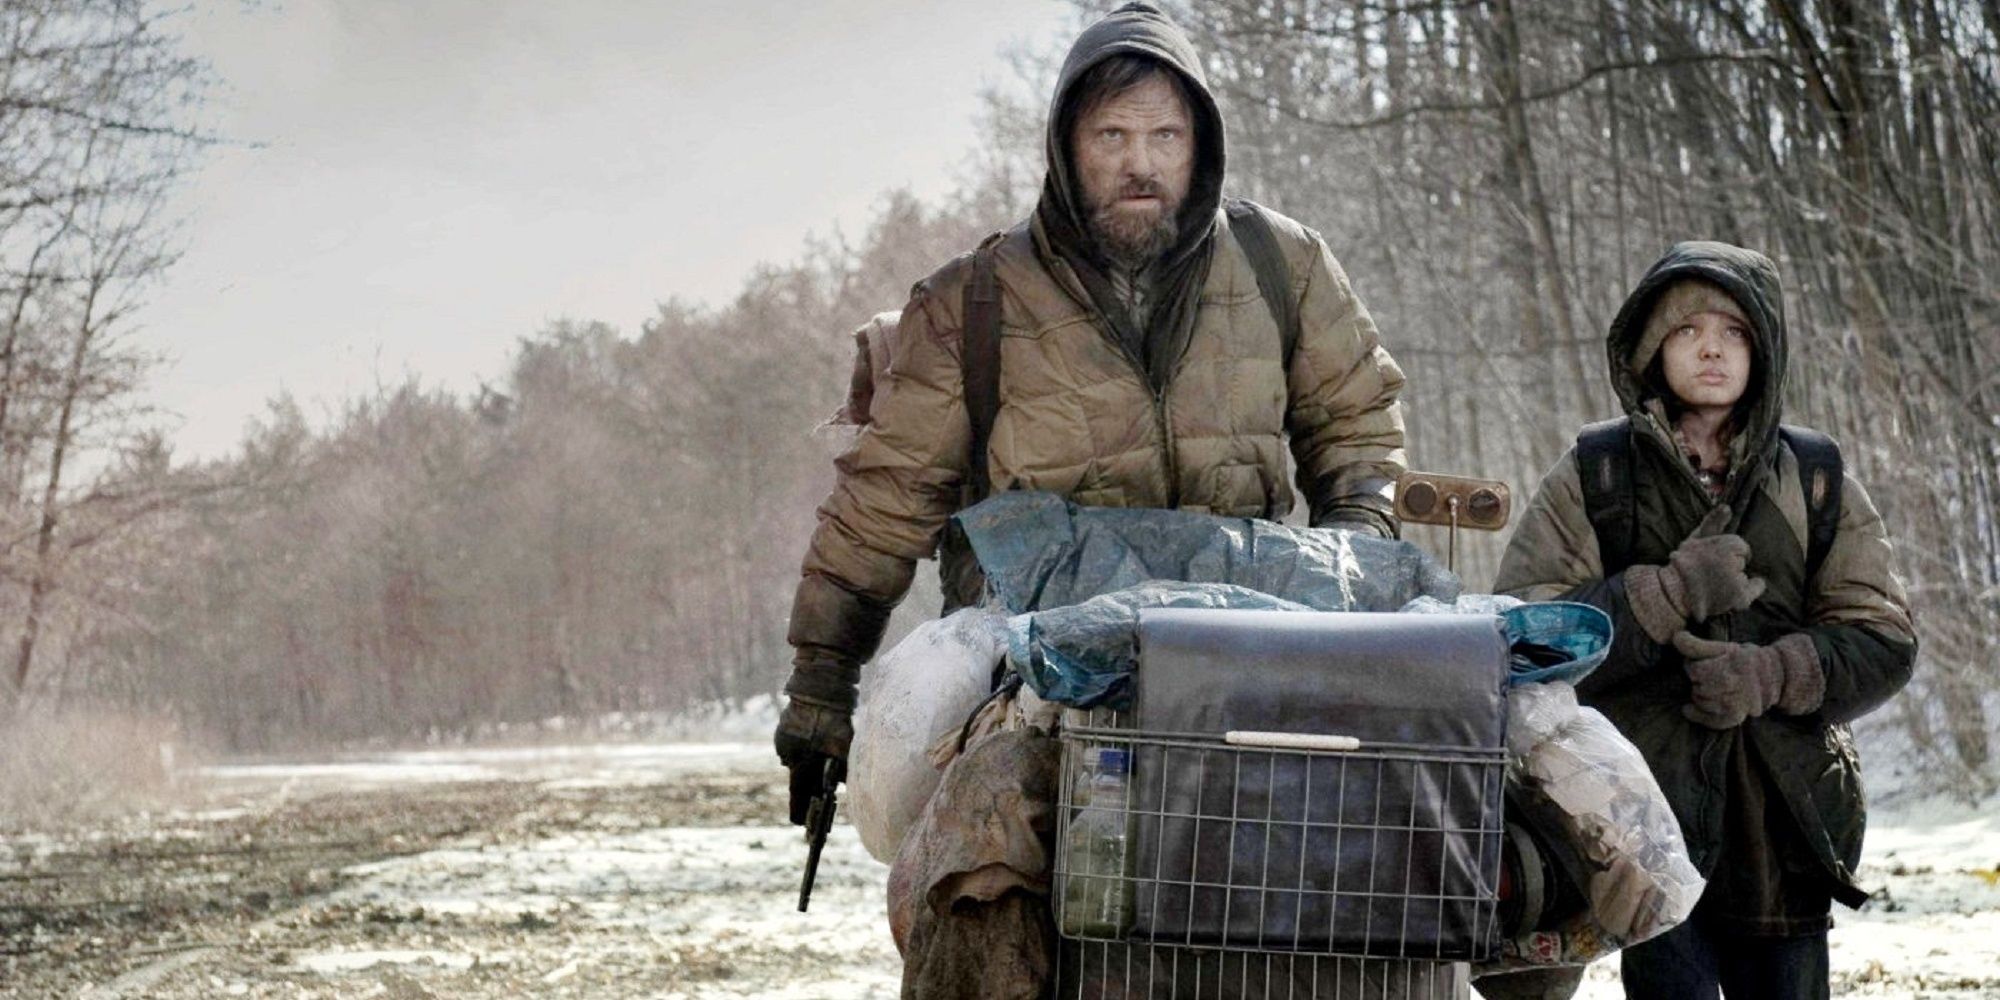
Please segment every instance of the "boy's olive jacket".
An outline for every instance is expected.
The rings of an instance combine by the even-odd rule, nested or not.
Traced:
[[[1616,316],[1606,341],[1611,380],[1631,420],[1637,533],[1632,563],[1659,565],[1719,501],[1734,510],[1733,529],[1752,546],[1748,572],[1767,581],[1766,591],[1750,608],[1690,626],[1699,636],[1765,645],[1795,631],[1811,635],[1826,677],[1826,697],[1817,711],[1800,717],[1768,712],[1726,732],[1706,729],[1681,715],[1692,690],[1679,653],[1652,640],[1631,616],[1620,566],[1607,575],[1585,507],[1574,448],[1547,473],[1511,539],[1494,589],[1526,599],[1569,598],[1596,604],[1613,614],[1618,633],[1611,658],[1578,686],[1581,698],[1607,715],[1642,751],[1680,820],[1697,867],[1714,879],[1728,810],[1732,768],[1761,776],[1769,809],[1788,812],[1812,859],[1792,859],[1796,867],[1823,872],[1830,896],[1854,907],[1866,897],[1854,880],[1866,820],[1858,761],[1846,723],[1882,704],[1909,680],[1915,652],[1911,615],[1902,584],[1890,569],[1892,554],[1881,517],[1860,484],[1849,476],[1842,486],[1838,533],[1817,575],[1806,580],[1807,506],[1796,459],[1778,432],[1788,348],[1777,269],[1763,254],[1716,242],[1679,243],[1649,271]],[[1667,286],[1686,277],[1711,281],[1735,297],[1754,326],[1752,375],[1741,429],[1731,443],[1731,473],[1720,499],[1711,498],[1680,451],[1663,407],[1644,375],[1657,350],[1636,357],[1653,303]],[[1774,835],[1762,844],[1729,845],[1728,853],[1783,843],[1796,852],[1801,838]],[[1794,914],[1767,914],[1780,923]]]

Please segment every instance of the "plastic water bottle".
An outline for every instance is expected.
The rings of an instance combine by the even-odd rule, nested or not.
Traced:
[[[1124,748],[1098,747],[1085,750],[1083,772],[1078,778],[1074,798],[1078,808],[1069,825],[1064,846],[1068,874],[1064,892],[1062,930],[1067,935],[1098,938],[1122,938],[1131,927],[1134,904],[1133,883],[1128,872],[1130,753]]]

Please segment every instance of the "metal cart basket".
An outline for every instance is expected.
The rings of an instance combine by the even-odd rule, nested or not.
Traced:
[[[1434,659],[1429,669],[1379,655],[1411,617],[1208,612],[1147,613],[1141,626],[1142,665],[1135,713],[1071,713],[1064,727],[1054,893],[1060,935],[1058,988],[1062,997],[1451,997],[1463,992],[1462,963],[1489,958],[1494,947],[1502,831],[1504,645],[1478,623],[1420,623],[1404,637]],[[1427,743],[1380,739],[1382,735],[1440,735]]]

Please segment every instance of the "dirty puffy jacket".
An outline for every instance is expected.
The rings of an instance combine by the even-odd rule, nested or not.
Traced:
[[[1510,541],[1495,589],[1526,599],[1581,598],[1612,613],[1618,634],[1610,660],[1577,688],[1582,699],[1608,716],[1642,751],[1677,813],[1696,864],[1712,881],[1702,907],[1742,933],[1794,934],[1825,928],[1829,896],[1855,906],[1866,896],[1854,883],[1865,820],[1858,761],[1846,723],[1881,704],[1908,680],[1916,646],[1904,588],[1889,568],[1892,554],[1881,517],[1858,482],[1845,478],[1836,537],[1816,577],[1806,580],[1807,510],[1796,459],[1777,433],[1787,350],[1781,294],[1775,267],[1764,255],[1720,243],[1682,243],[1651,269],[1620,311],[1607,337],[1611,378],[1634,426],[1635,564],[1661,564],[1717,502],[1729,502],[1736,515],[1732,527],[1753,549],[1747,572],[1765,579],[1767,590],[1750,608],[1690,628],[1706,637],[1763,644],[1799,630],[1811,635],[1827,678],[1825,699],[1817,713],[1794,717],[1768,713],[1730,731],[1709,731],[1680,715],[1692,692],[1679,653],[1652,641],[1629,613],[1621,566],[1607,577],[1586,511],[1573,449],[1548,472]],[[1729,291],[1754,326],[1752,404],[1731,447],[1731,470],[1720,501],[1711,499],[1680,452],[1664,409],[1643,376],[1654,355],[1635,356],[1654,300],[1665,287],[1682,278],[1703,278]]]
[[[1232,238],[1220,207],[1224,151],[1222,125],[1190,44],[1174,25],[1148,5],[1131,4],[1084,32],[1065,63],[1049,118],[1048,177],[1035,214],[997,239],[997,274],[1002,288],[999,405],[987,455],[968,457],[970,430],[961,377],[962,293],[972,267],[967,254],[919,282],[897,328],[892,366],[871,403],[872,422],[838,463],[841,473],[805,557],[789,635],[802,670],[812,661],[856,665],[873,651],[887,608],[904,596],[917,561],[934,554],[948,517],[960,507],[970,459],[986,462],[993,490],[1044,490],[1094,506],[1172,508],[1279,519],[1292,508],[1287,445],[1316,523],[1334,517],[1366,518],[1391,529],[1387,487],[1403,469],[1403,426],[1397,398],[1404,379],[1337,263],[1320,237],[1288,219],[1274,218],[1302,328],[1288,370],[1280,332],[1243,250]],[[1140,53],[1163,61],[1191,83],[1198,148],[1194,179],[1181,213],[1181,238],[1154,269],[1158,284],[1149,329],[1135,332],[1108,296],[1102,261],[1090,249],[1067,149],[1068,91],[1090,66],[1116,53]],[[831,700],[823,689],[803,690],[796,676],[789,690]]]

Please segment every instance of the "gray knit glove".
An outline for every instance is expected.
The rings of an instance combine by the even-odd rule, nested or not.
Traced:
[[[1685,668],[1692,685],[1691,703],[1683,707],[1683,716],[1698,724],[1718,731],[1733,728],[1774,708],[1785,715],[1801,715],[1818,709],[1825,693],[1825,678],[1814,643],[1808,635],[1796,632],[1768,645],[1707,640],[1682,631],[1673,637],[1673,645],[1685,658]]]
[[[1765,581],[1745,574],[1750,551],[1748,543],[1737,534],[1723,532],[1732,514],[1728,505],[1716,507],[1672,553],[1666,566],[1640,564],[1628,568],[1625,573],[1627,601],[1636,620],[1655,642],[1665,644],[1686,627],[1720,614],[1745,609],[1764,591]]]

